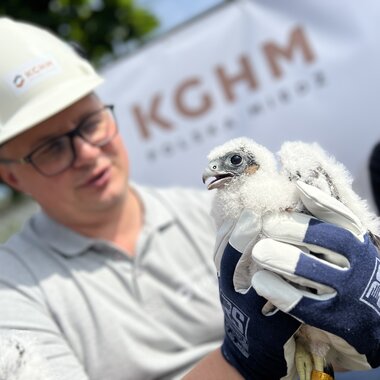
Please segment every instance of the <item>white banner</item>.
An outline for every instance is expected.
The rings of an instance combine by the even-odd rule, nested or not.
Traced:
[[[369,199],[368,157],[380,134],[380,102],[378,96],[380,85],[380,2],[376,0],[359,1],[353,0],[286,1],[270,0],[253,1],[241,0],[226,5],[129,56],[106,69],[103,74],[107,80],[99,92],[105,102],[114,102],[121,132],[129,151],[132,179],[142,184],[202,186],[201,175],[207,161],[206,157],[211,148],[233,137],[249,136],[276,152],[285,140],[317,141],[347,167],[355,178],[355,188],[363,196]]]

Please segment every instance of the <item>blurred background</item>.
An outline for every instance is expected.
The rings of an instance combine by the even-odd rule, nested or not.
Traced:
[[[5,0],[0,3],[0,14],[42,25],[79,47],[107,80],[98,90],[104,101],[115,104],[119,127],[130,155],[132,180],[146,185],[203,187],[200,178],[210,149],[233,137],[250,136],[276,153],[285,140],[300,140],[318,143],[347,167],[354,179],[353,188],[369,202],[369,206],[377,213],[380,182],[379,148],[375,149],[380,133],[378,122],[380,115],[378,103],[380,48],[378,43],[380,4],[377,0],[365,0],[363,4],[352,0],[301,2],[297,0],[195,0],[188,2],[169,0],[41,0],[30,2],[18,0]],[[0,241],[4,241],[34,210],[34,203],[0,183]]]
[[[121,133],[129,150],[132,180],[149,185],[202,187],[200,179],[208,151],[213,147],[232,137],[244,135],[252,137],[276,152],[285,140],[301,140],[318,143],[346,166],[353,176],[355,190],[368,201],[371,208],[377,212],[380,182],[380,148],[376,147],[380,134],[380,109],[378,97],[380,86],[380,46],[377,39],[380,34],[380,2],[347,0],[304,2],[297,0],[238,0],[234,1],[206,0],[179,1],[171,0],[39,0],[27,2],[20,0],[3,0],[0,4],[0,14],[45,26],[66,40],[79,46],[106,79],[99,92],[105,101],[115,103]],[[36,208],[33,201],[0,183],[0,241],[6,240]],[[380,379],[379,370],[364,373],[339,374],[336,379]]]

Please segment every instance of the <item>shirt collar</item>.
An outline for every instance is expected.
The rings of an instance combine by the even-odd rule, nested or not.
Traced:
[[[112,244],[104,240],[91,238],[84,236],[57,222],[41,210],[30,220],[30,225],[36,235],[43,238],[50,247],[59,253],[65,256],[77,256],[89,250],[90,248],[102,245],[112,246]],[[151,234],[162,229],[171,224],[175,221],[174,215],[171,214],[161,199],[157,196],[153,190],[139,186],[133,185],[133,189],[138,196],[142,204],[144,212],[144,218],[143,227],[141,233],[141,238],[145,239]]]
[[[30,224],[34,234],[38,236],[42,239],[55,251],[66,256],[76,256],[86,251],[99,240],[86,237],[77,233],[76,232],[57,222],[42,211],[41,211],[32,217]]]
[[[159,194],[159,190],[140,186],[133,186],[143,206],[144,212],[144,225],[143,229],[147,229],[153,231],[160,230],[175,221],[175,217],[169,210],[167,206],[164,202],[162,198]]]

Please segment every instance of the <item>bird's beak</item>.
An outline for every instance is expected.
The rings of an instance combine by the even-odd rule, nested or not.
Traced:
[[[205,185],[206,183],[206,182],[209,178],[214,177],[214,175],[213,171],[208,168],[206,168],[203,173],[202,177],[202,181]]]
[[[214,179],[207,185],[207,189],[210,190],[223,187],[226,183],[230,181],[234,174],[223,171],[220,171],[214,170],[209,167],[207,167],[204,171],[202,176],[202,180],[205,185],[206,181],[210,178]]]

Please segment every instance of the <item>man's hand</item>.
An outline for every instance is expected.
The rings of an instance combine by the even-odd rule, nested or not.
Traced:
[[[294,374],[294,341],[292,337],[299,327],[301,323],[285,313],[279,312],[267,317],[263,314],[262,309],[266,302],[264,298],[258,295],[252,287],[236,292],[234,285],[235,270],[240,259],[250,253],[252,246],[256,241],[261,227],[261,222],[256,216],[249,212],[243,212],[236,226],[231,222],[226,221],[220,231],[217,246],[217,251],[215,259],[218,272],[220,293],[220,297],[225,317],[225,337],[222,347],[223,356],[245,379],[266,380],[290,379]]]
[[[329,332],[342,339],[333,337],[331,342],[337,353],[340,364],[345,368],[360,369],[380,366],[380,260],[377,248],[356,217],[346,206],[313,187],[300,183],[299,189],[302,200],[308,209],[316,218],[304,214],[284,213],[280,216],[264,217],[262,231],[268,238],[257,243],[252,250],[253,259],[266,269],[255,274],[252,279],[252,284],[256,291],[280,309],[306,323]]]

